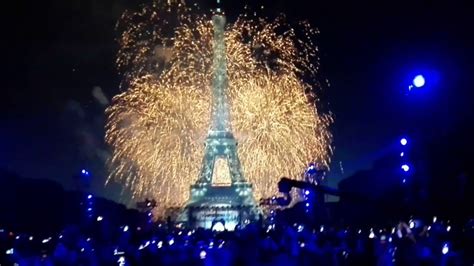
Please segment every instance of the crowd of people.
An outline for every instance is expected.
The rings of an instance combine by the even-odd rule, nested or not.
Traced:
[[[214,231],[202,229],[188,229],[176,226],[170,223],[152,223],[142,227],[134,225],[111,226],[106,217],[99,217],[87,225],[70,225],[60,232],[51,235],[19,233],[0,228],[0,265],[217,265],[221,266],[232,265],[393,265],[474,265],[474,219],[462,225],[455,225],[435,218],[427,224],[415,219],[386,228],[366,228],[334,227],[326,224],[311,228],[302,224],[267,224],[262,221],[239,227],[234,231]]]

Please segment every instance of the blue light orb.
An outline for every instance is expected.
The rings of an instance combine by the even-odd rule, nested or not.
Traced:
[[[88,199],[92,199],[92,195],[90,193],[87,197]]]
[[[403,146],[407,145],[408,142],[406,138],[402,138],[400,141],[400,144]]]
[[[401,166],[401,168],[404,172],[408,172],[410,169],[410,167],[406,164],[405,164]]]
[[[425,84],[425,79],[423,75],[417,75],[413,80],[413,85],[418,88],[423,87]]]

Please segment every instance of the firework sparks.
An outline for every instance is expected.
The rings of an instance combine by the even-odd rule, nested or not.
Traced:
[[[119,42],[121,46],[117,59],[118,68],[124,73],[124,85],[128,89],[115,97],[107,111],[106,140],[114,151],[110,162],[111,172],[110,178],[122,183],[133,192],[134,197],[155,197],[162,212],[169,207],[182,207],[189,197],[189,188],[198,177],[204,152],[204,143],[210,124],[213,31],[210,17],[193,15],[181,2],[156,3],[136,13],[125,13],[118,25],[121,32]],[[315,105],[317,98],[311,93],[313,84],[304,81],[303,77],[314,77],[318,69],[316,47],[311,41],[318,32],[305,23],[298,27],[304,34],[300,36],[281,18],[271,22],[264,20],[242,16],[233,23],[228,24],[225,32],[229,82],[229,98],[231,109],[231,124],[239,145],[238,151],[245,177],[254,185],[256,199],[273,195],[276,191],[276,183],[282,175],[302,179],[301,174],[308,163],[315,161],[327,166],[332,152],[329,127],[332,122],[331,116],[319,113]]]

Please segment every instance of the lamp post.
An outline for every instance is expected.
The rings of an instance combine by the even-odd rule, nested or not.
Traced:
[[[418,75],[417,75],[413,78],[412,83],[408,88],[410,92],[412,89],[419,88],[420,88],[424,86],[426,82],[424,76],[420,74]]]

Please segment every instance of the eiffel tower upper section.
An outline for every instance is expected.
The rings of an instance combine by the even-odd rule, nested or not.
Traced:
[[[209,133],[209,137],[225,137],[232,136],[231,130],[229,105],[227,97],[228,80],[227,71],[226,51],[225,40],[225,28],[226,18],[221,14],[217,13],[212,18],[214,29],[214,46],[213,67],[212,96],[212,100],[211,127]]]
[[[212,95],[211,123],[205,145],[206,145],[202,168],[197,184],[204,185],[211,184],[214,174],[214,166],[217,159],[222,159],[226,160],[229,167],[230,173],[229,173],[232,184],[245,182],[241,169],[240,162],[237,153],[237,142],[232,133],[230,119],[230,111],[227,92],[228,84],[225,38],[225,24],[226,20],[223,14],[217,13],[212,18],[214,30],[214,49],[213,66]]]

